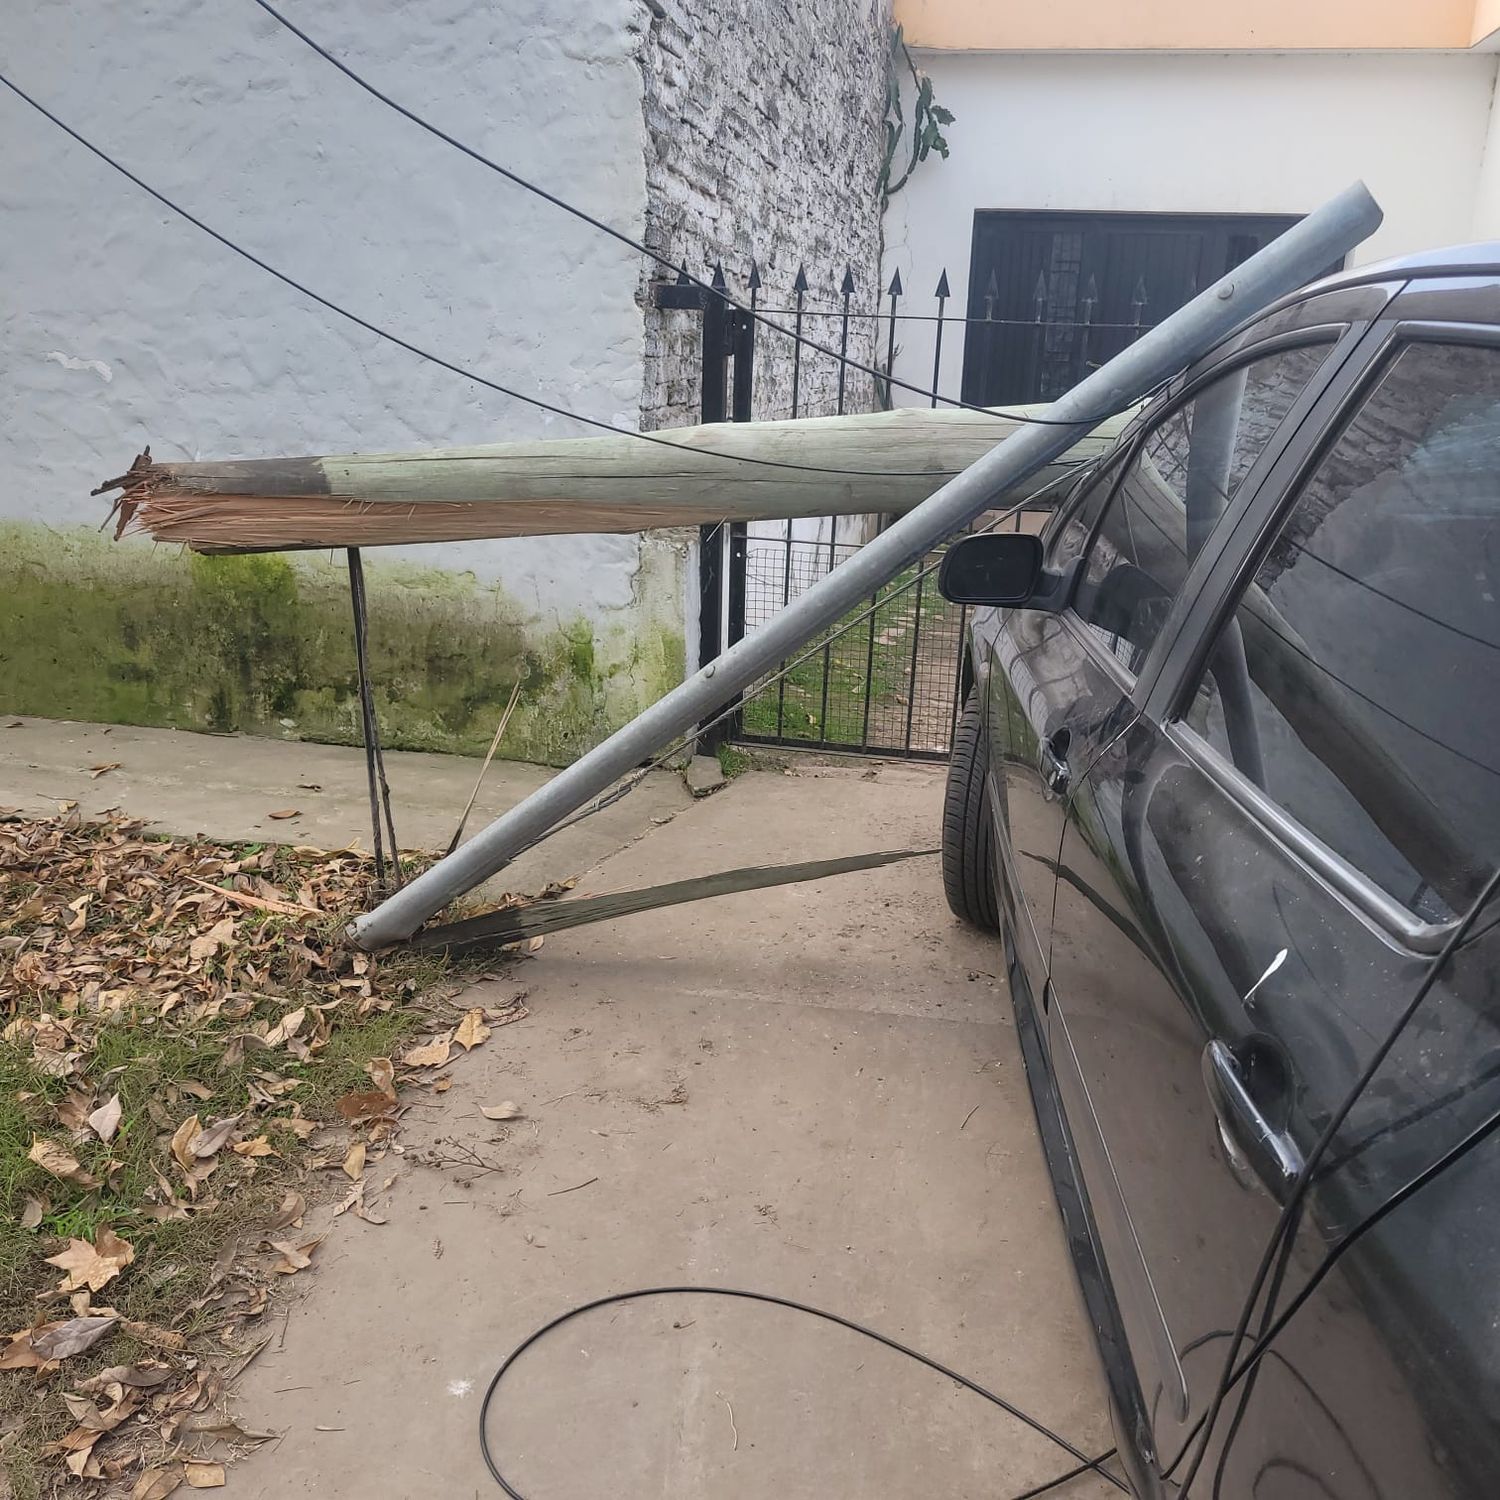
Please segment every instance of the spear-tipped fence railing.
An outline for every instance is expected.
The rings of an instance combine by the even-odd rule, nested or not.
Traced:
[[[894,405],[900,393],[892,378],[906,329],[931,335],[933,354],[930,406],[936,408],[942,383],[944,338],[954,324],[986,369],[1003,353],[1024,373],[1027,398],[1047,380],[1071,383],[1091,370],[1101,330],[1128,344],[1148,331],[1144,283],[1135,288],[1128,321],[1103,324],[1095,316],[1100,296],[1092,274],[1080,298],[1061,298],[1055,279],[1039,273],[1029,318],[999,317],[1000,291],[994,270],[967,315],[949,311],[949,272],[941,270],[927,310],[908,294],[899,269],[864,307],[869,292],[851,266],[816,282],[800,263],[788,285],[751,258],[744,279],[715,260],[705,289],[684,277],[655,286],[654,305],[664,313],[692,312],[701,317],[701,376],[698,420],[709,422],[836,414]],[[739,712],[703,731],[702,749],[729,740],[919,758],[943,758],[949,751],[964,688],[961,648],[968,613],[920,583],[884,612],[877,605],[860,640],[839,637],[809,664],[746,693]],[[707,662],[757,629],[852,554],[891,518],[826,517],[700,528],[700,662]],[[755,320],[756,312],[784,320],[791,337]],[[851,371],[882,370],[885,378],[851,379]],[[810,325],[814,349],[800,341]]]

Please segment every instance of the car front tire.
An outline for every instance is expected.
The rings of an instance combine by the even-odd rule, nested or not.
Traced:
[[[993,877],[991,816],[987,786],[987,744],[978,694],[971,694],[960,716],[954,737],[945,793],[941,834],[941,860],[945,895],[951,910],[961,919],[986,931],[997,932],[1000,925]]]

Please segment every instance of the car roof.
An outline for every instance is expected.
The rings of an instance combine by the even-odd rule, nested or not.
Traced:
[[[1473,243],[1437,248],[1369,264],[1334,274],[1314,284],[1318,290],[1396,277],[1419,278],[1489,273],[1500,273],[1500,241],[1482,241]]]
[[[1309,299],[1329,292],[1383,281],[1435,279],[1444,277],[1489,276],[1500,278],[1500,240],[1436,248],[1335,272],[1312,282],[1276,300],[1257,312],[1210,351],[1214,353],[1263,320]]]

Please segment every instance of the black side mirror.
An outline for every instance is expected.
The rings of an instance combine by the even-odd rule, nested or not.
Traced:
[[[1043,578],[1043,546],[1040,537],[1022,533],[971,535],[951,545],[945,554],[938,575],[938,589],[944,598],[961,604],[1020,607],[1031,602]]]

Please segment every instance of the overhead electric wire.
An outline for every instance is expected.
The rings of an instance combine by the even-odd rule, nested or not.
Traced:
[[[1265,1357],[1275,1340],[1312,1296],[1340,1258],[1381,1221],[1490,1137],[1500,1128],[1500,1111],[1494,1111],[1428,1166],[1408,1180],[1336,1241],[1283,1311],[1277,1314],[1233,1372],[1231,1384],[1243,1378]],[[1187,1497],[1185,1486],[1181,1496]]]
[[[505,385],[452,362],[376,324],[307,286],[225,235],[151,185],[68,124],[1,72],[0,83],[65,133],[144,192],[236,254],[314,302],[359,327],[427,361],[507,397],[551,413],[610,433],[652,443],[681,455],[788,470],[848,477],[901,478],[949,478],[959,471],[941,470],[853,470],[795,463],[693,447],[654,434],[619,428],[601,419],[589,417]]]
[[[1078,1462],[1074,1468],[1010,1500],[1029,1500],[1087,1472],[1095,1472],[1124,1494],[1130,1494],[1127,1486],[1102,1465],[1117,1452],[1114,1448],[1092,1458],[1018,1406],[927,1355],[850,1318],[782,1296],[743,1289],[713,1286],[667,1285],[610,1294],[570,1308],[535,1330],[509,1353],[491,1378],[479,1407],[481,1453],[489,1473],[511,1500],[527,1500],[502,1473],[491,1451],[488,1436],[488,1415],[494,1396],[508,1371],[533,1345],[564,1324],[597,1309],[648,1297],[692,1295],[734,1298],[780,1307],[827,1321],[880,1344],[919,1363],[985,1399],[1054,1444]]]
[[[742,304],[663,254],[487,156],[388,95],[294,23],[267,0],[254,0],[264,11],[347,78],[382,103],[453,148],[516,185],[686,279],[690,283],[767,328],[893,387],[954,406],[1033,425],[1070,426],[1073,422],[993,409],[943,395],[936,391],[896,379],[893,374],[849,358],[846,353],[812,339],[769,319],[757,308]],[[1114,413],[1107,413],[1092,420],[1101,422]]]

